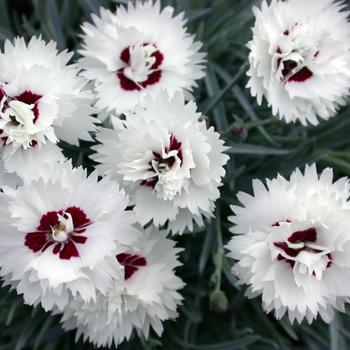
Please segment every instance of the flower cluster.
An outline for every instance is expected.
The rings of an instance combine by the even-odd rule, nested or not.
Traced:
[[[64,330],[77,329],[77,340],[81,337],[97,346],[117,346],[134,332],[147,338],[152,328],[160,337],[163,331],[163,321],[176,318],[183,297],[179,294],[185,283],[176,275],[181,250],[167,235],[188,233],[212,219],[229,158],[222,138],[197,109],[191,92],[204,75],[205,54],[201,50],[202,45],[187,30],[183,13],[175,15],[172,7],[161,8],[159,0],[145,0],[118,7],[114,12],[104,9],[89,22],[82,23],[82,46],[78,63],[70,64],[72,53],[58,51],[54,42],[45,43],[41,37],[33,37],[27,44],[22,37],[6,43],[0,58],[0,275],[5,283],[22,296],[27,305],[41,305],[45,310],[60,314]],[[304,175],[297,169],[288,180],[281,176],[267,182],[267,188],[258,180],[253,182],[254,196],[238,192],[239,206],[231,206],[234,213],[229,219],[234,225],[231,230],[235,235],[228,244],[229,256],[235,260],[232,270],[241,284],[248,285],[248,297],[262,296],[263,308],[268,312],[274,310],[278,319],[287,313],[291,322],[306,319],[310,323],[319,315],[329,323],[335,310],[343,310],[350,297],[350,186],[347,178],[333,182],[332,169],[325,169],[319,177],[313,164],[306,167]],[[255,8],[256,21],[249,47],[249,88],[260,104],[264,96],[272,107],[272,112],[287,122],[300,120],[302,124],[318,124],[318,118],[329,119],[345,101],[350,89],[350,54],[348,14],[342,2],[331,0],[272,0],[269,6],[264,0],[260,10]],[[63,143],[79,146],[80,139],[96,143],[91,147],[95,170],[90,174],[81,167],[75,167],[62,153]]]
[[[172,7],[161,8],[159,1],[148,0],[117,9],[115,13],[102,9],[99,17],[93,16],[93,24],[84,23],[81,57],[77,64],[69,64],[72,53],[58,51],[54,42],[47,43],[34,36],[27,45],[22,37],[6,42],[0,60],[0,272],[5,284],[17,291],[28,305],[40,305],[47,311],[62,314],[63,329],[77,329],[77,335],[99,346],[116,346],[125,339],[129,339],[133,330],[147,338],[151,328],[160,336],[163,330],[162,321],[176,318],[178,305],[183,301],[179,291],[185,284],[174,272],[180,264],[177,256],[181,250],[166,236],[168,232],[179,233],[193,230],[193,222],[203,226],[203,218],[212,217],[228,156],[223,153],[226,149],[218,134],[203,122],[194,102],[186,102],[197,80],[204,76],[204,53],[200,52],[201,45],[187,31],[183,14],[174,16]],[[61,151],[58,142],[79,146],[79,140],[92,141],[96,132],[97,143],[93,157],[99,163],[90,175],[82,168],[74,168]],[[111,117],[113,129],[98,128],[99,118]],[[168,231],[159,231],[157,226],[167,227]]]

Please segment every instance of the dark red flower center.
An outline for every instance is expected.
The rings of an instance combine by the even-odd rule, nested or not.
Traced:
[[[312,71],[307,67],[305,66],[298,70],[293,74],[293,72],[298,66],[298,65],[295,61],[291,60],[287,60],[282,62],[282,58],[277,59],[277,65],[279,68],[281,64],[283,64],[282,75],[282,79],[280,80],[287,82],[297,82],[299,83],[304,82],[312,77],[313,75]],[[281,49],[278,47],[276,53],[281,54],[282,53]],[[287,29],[284,33],[284,35],[289,35],[289,31]]]
[[[297,66],[297,63],[291,60],[286,60],[288,61],[284,61],[284,66],[282,70],[283,81],[287,78],[288,83],[289,82],[304,82],[309,79],[313,76],[313,73],[306,67],[301,68],[301,69],[294,74],[290,75]]]
[[[153,151],[154,160],[158,163],[158,168],[171,168],[174,164],[176,160],[175,156],[171,156],[167,158],[162,158],[162,152]],[[175,135],[171,135],[169,145],[165,149],[165,153],[169,153],[171,151],[177,151],[177,155],[180,160],[182,165],[183,159],[182,148],[182,143],[176,139]],[[153,177],[142,181],[140,185],[147,186],[153,188],[155,187],[158,181],[158,176],[156,175]],[[150,166],[149,170],[154,171],[152,160],[149,164]]]
[[[155,84],[159,82],[161,78],[162,72],[160,68],[164,58],[163,54],[158,50],[157,50],[150,55],[155,58],[155,61],[151,68],[152,72],[148,76],[148,78],[144,81],[136,84],[136,83],[125,76],[124,71],[125,67],[117,71],[117,76],[119,79],[120,85],[123,90],[130,91],[139,91],[147,86]],[[126,47],[120,54],[120,58],[126,65],[126,67],[130,65],[130,47]],[[144,44],[145,46],[149,44]]]
[[[45,252],[49,247],[53,246],[52,252],[57,255],[63,260],[68,260],[74,257],[80,257],[76,244],[83,244],[87,241],[87,237],[82,234],[91,223],[92,223],[83,210],[77,207],[70,207],[65,210],[55,211],[50,211],[43,215],[37,228],[36,231],[28,233],[25,237],[25,245],[34,252]],[[70,232],[66,232],[66,226],[59,220],[59,216],[63,216],[67,220],[70,214],[73,224],[73,228]],[[55,234],[63,233],[66,239],[62,240],[58,240]]]
[[[285,261],[293,268],[295,264],[295,261],[285,256],[286,255],[293,258],[297,257],[300,252],[304,251],[308,251],[316,253],[319,253],[319,250],[310,247],[296,248],[290,247],[287,242],[274,242],[275,247],[281,249],[285,254],[285,255],[279,254],[277,257],[278,261]],[[314,228],[310,228],[305,230],[295,232],[291,234],[287,240],[288,242],[293,244],[296,243],[313,243],[317,242],[317,230]],[[327,268],[331,267],[332,263],[332,255],[329,253],[325,255],[328,257],[328,261]],[[272,225],[275,226],[280,226],[279,223]]]
[[[127,253],[121,253],[123,254],[118,254],[116,257],[119,263],[124,266],[125,276],[124,275],[125,280],[127,280],[132,277],[134,273],[138,271],[140,267],[146,266],[147,262],[145,257],[139,255]]]

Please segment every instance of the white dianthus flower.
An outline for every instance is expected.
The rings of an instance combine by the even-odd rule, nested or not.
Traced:
[[[326,120],[335,115],[340,106],[344,105],[350,92],[350,24],[348,20],[349,11],[345,11],[345,5],[343,1],[328,0],[290,0],[284,1],[274,0],[269,4],[264,0],[260,9],[253,7],[256,20],[253,30],[253,39],[248,43],[250,67],[248,72],[249,80],[248,86],[251,90],[252,95],[256,97],[260,105],[264,95],[274,114],[288,122],[299,120],[304,126],[308,123],[318,125],[318,118]]]
[[[224,166],[229,158],[223,153],[226,149],[219,135],[212,127],[207,130],[205,122],[197,119],[202,115],[196,111],[196,106],[194,102],[185,103],[183,96],[179,93],[170,100],[166,94],[159,95],[156,99],[148,99],[143,106],[136,106],[134,113],[128,113],[125,121],[120,121],[118,130],[103,129],[97,135],[97,140],[101,143],[93,147],[97,153],[91,157],[98,162],[97,168],[102,175],[109,174],[116,178],[129,195],[139,222],[144,225],[151,221],[157,226],[163,225],[168,222],[168,229],[175,233],[182,233],[187,228],[192,230],[194,219],[199,226],[203,224],[202,215],[209,218],[212,214],[215,200],[220,197],[218,188],[222,183],[222,178],[225,174]]]
[[[199,51],[202,45],[194,40],[194,37],[187,32],[183,13],[174,16],[174,10],[170,5],[161,10],[160,1],[143,1],[129,2],[127,8],[122,6],[118,7],[115,13],[105,9],[101,9],[100,16],[92,15],[93,24],[83,23],[83,48],[79,51],[83,56],[80,60],[80,64],[83,69],[82,75],[94,83],[97,100],[96,106],[105,117],[113,113],[118,115],[131,110],[147,96],[153,96],[162,90],[166,90],[171,97],[176,91],[189,92],[196,86],[196,81],[204,76],[204,54]]]
[[[177,318],[177,306],[181,303],[182,297],[178,292],[184,285],[181,279],[175,275],[174,269],[180,265],[177,255],[182,250],[174,247],[176,243],[166,238],[166,234],[151,227],[144,231],[142,238],[135,243],[127,252],[117,255],[116,261],[124,266],[124,281],[117,280],[106,296],[99,294],[94,302],[85,303],[80,299],[75,300],[65,309],[62,320],[63,326],[66,330],[77,328],[77,339],[83,336],[84,340],[88,340],[97,346],[117,346],[125,339],[129,339],[133,330],[147,338],[151,327],[160,337],[163,331],[162,321]]]
[[[67,65],[72,55],[65,51],[58,53],[56,45],[53,41],[46,43],[40,38],[33,37],[27,46],[23,38],[16,38],[13,43],[6,41],[4,51],[0,55],[0,152],[2,167],[7,172],[19,175],[24,181],[36,178],[45,172],[48,166],[52,166],[65,159],[56,143],[61,140],[78,146],[78,139],[91,140],[89,132],[95,130],[95,118],[91,117],[93,110],[91,106],[92,100],[91,92],[85,90],[86,80],[77,76],[78,70],[77,65]]]
[[[231,206],[234,214],[230,219],[234,225],[231,230],[235,235],[227,246],[230,252],[228,256],[238,261],[233,266],[232,272],[237,275],[241,284],[248,285],[247,296],[252,297],[261,295],[264,309],[268,312],[274,310],[276,318],[280,319],[287,313],[291,322],[295,320],[300,323],[305,317],[310,324],[319,314],[326,323],[331,321],[335,309],[344,311],[344,304],[350,300],[350,228],[349,182],[347,178],[343,178],[334,183],[332,169],[326,168],[319,177],[315,165],[306,168],[304,175],[297,169],[288,181],[280,175],[272,180],[267,180],[267,188],[258,180],[253,181],[254,197],[242,192],[237,194],[242,206]]]
[[[56,170],[47,173],[45,179],[40,179],[14,189],[5,186],[0,196],[0,262],[1,274],[7,283],[14,287],[23,296],[26,303],[32,305],[40,303],[46,311],[55,308],[62,310],[72,297],[80,297],[86,301],[94,300],[97,292],[106,293],[114,280],[123,277],[123,266],[115,262],[115,252],[122,253],[138,238],[139,232],[132,226],[135,220],[133,213],[124,209],[129,205],[125,195],[114,182],[106,178],[98,182],[96,172],[88,177],[82,168],[72,169],[70,163],[57,164]]]

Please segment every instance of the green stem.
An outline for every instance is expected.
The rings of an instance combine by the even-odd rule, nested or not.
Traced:
[[[216,209],[216,224],[217,246],[217,250],[214,257],[215,270],[213,275],[213,279],[215,282],[215,291],[220,291],[221,289],[222,271],[223,267],[224,255],[224,250],[222,237],[221,226],[220,209],[220,205],[218,202]]]

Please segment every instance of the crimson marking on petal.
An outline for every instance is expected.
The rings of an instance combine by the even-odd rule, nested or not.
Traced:
[[[59,223],[57,213],[62,214],[62,211],[57,212],[55,211],[50,211],[52,212],[47,212],[47,213],[43,215],[40,221],[40,225],[38,226],[37,230],[47,232],[51,232],[51,228]]]
[[[39,116],[39,112],[38,103],[39,101],[42,97],[42,95],[37,94],[27,90],[17,96],[13,97],[14,100],[17,100],[30,105],[32,104],[34,105],[33,109],[34,117],[34,123],[38,120]]]
[[[72,235],[71,238],[74,242],[79,244],[83,244],[87,241],[87,237],[84,236]]]
[[[144,180],[141,182],[141,186],[145,186],[150,187],[153,189],[154,189],[158,181],[158,177],[157,176],[146,180]]]
[[[274,242],[274,245],[278,248],[284,251],[288,256],[292,257],[296,257],[303,249],[297,249],[289,248],[287,244],[288,243],[282,242]]]
[[[317,238],[317,232],[315,228],[309,228],[309,229],[301,231],[297,231],[292,234],[288,239],[289,242],[291,243],[304,242],[304,241],[311,242],[316,242]]]
[[[304,82],[311,78],[312,78],[313,74],[307,67],[303,67],[300,71],[293,75],[288,79],[288,82],[297,82],[299,83]]]
[[[49,247],[53,246],[52,253],[59,256],[60,259],[64,260],[68,260],[74,257],[80,257],[76,244],[85,244],[88,238],[86,236],[82,236],[81,233],[85,232],[88,225],[92,223],[83,210],[74,206],[66,209],[67,210],[52,211],[48,212],[42,216],[37,231],[28,233],[25,237],[24,244],[34,252],[45,252]],[[56,242],[52,235],[52,231],[59,223],[58,215],[68,217],[67,213],[71,215],[73,223],[73,232],[67,232],[67,240],[63,242]]]
[[[33,252],[37,252],[44,248],[48,241],[47,234],[48,233],[38,232],[30,232],[32,233],[28,233],[25,238],[25,245],[29,247]]]
[[[75,245],[72,241],[73,240],[68,240],[66,244],[65,243],[63,249],[60,250],[60,254],[59,255],[60,259],[67,260],[68,260],[73,257],[78,257],[80,256],[78,251]]]
[[[284,221],[276,221],[273,225],[272,223],[272,227],[279,227],[281,222],[284,222],[291,223],[291,220],[288,219]]]
[[[182,151],[181,146],[182,148],[182,143],[176,139],[177,138],[173,135],[171,135],[170,139],[170,143],[166,150],[167,153],[173,150],[179,151],[178,152],[178,156],[182,164],[183,158]],[[175,159],[172,161],[175,162]]]
[[[78,228],[90,223],[90,221],[87,217],[85,213],[80,208],[73,206],[74,207],[70,207],[65,210],[65,213],[69,213],[72,217],[73,223],[75,228]]]
[[[120,57],[120,58],[124,63],[129,64],[130,58],[130,50],[128,46],[127,48],[126,48],[121,52]]]
[[[53,251],[54,254],[58,254],[60,252],[61,248],[61,243],[57,243],[54,248]]]
[[[135,272],[141,267],[147,265],[147,262],[145,257],[134,254],[125,253],[121,253],[116,256],[117,259],[120,264],[124,266],[125,270],[125,280],[127,280],[132,277]]]

